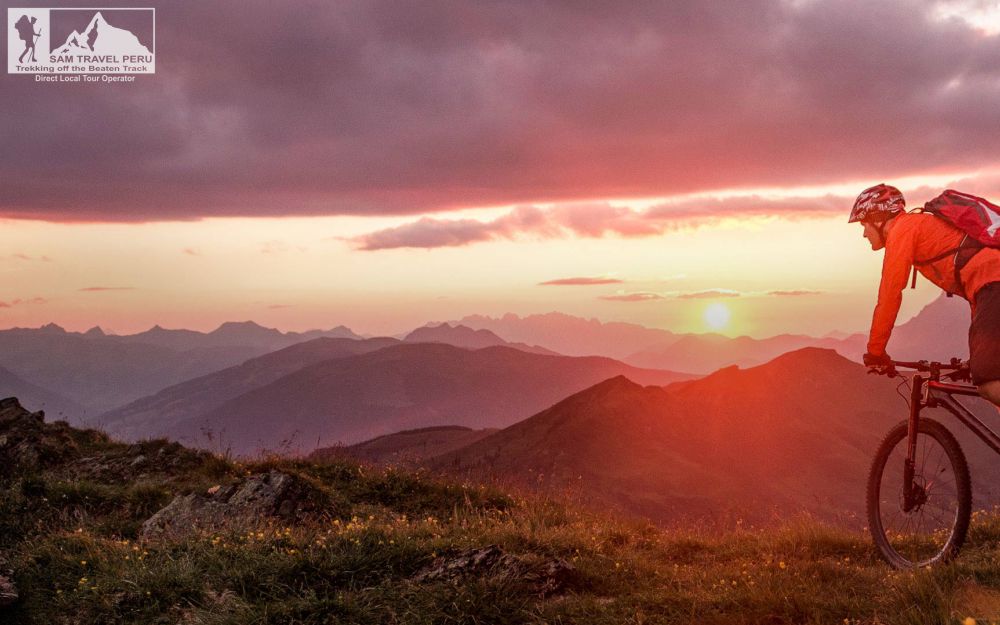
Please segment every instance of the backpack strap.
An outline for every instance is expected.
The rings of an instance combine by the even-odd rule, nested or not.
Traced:
[[[983,243],[971,237],[967,234],[964,238],[956,254],[954,265],[955,266],[954,273],[956,283],[962,291],[963,298],[965,296],[964,285],[962,285],[960,273],[961,271],[975,255],[985,247]]]
[[[973,256],[985,247],[982,243],[966,234],[958,246],[927,259],[913,261],[913,277],[910,289],[915,288],[916,281],[917,267],[934,263],[950,256],[954,255],[954,275],[955,283],[958,288],[958,293],[964,296],[964,285],[962,284],[960,272],[967,264]],[[946,296],[951,297],[954,293],[948,292]]]
[[[958,292],[964,296],[964,286],[961,280],[960,272],[977,252],[986,247],[980,242],[966,233],[958,246],[927,259],[913,261],[914,270],[911,288],[915,288],[917,267],[934,263],[954,254],[954,277]],[[909,211],[932,215],[953,225],[951,221],[932,205],[933,201],[919,208]],[[954,293],[946,292],[947,297],[952,297]]]

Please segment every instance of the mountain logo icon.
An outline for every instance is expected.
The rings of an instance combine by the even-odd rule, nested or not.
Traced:
[[[80,53],[90,54],[139,55],[152,56],[152,52],[140,42],[137,36],[128,30],[115,27],[108,22],[98,10],[82,33],[74,30],[70,34],[63,45],[52,52],[58,55]]]

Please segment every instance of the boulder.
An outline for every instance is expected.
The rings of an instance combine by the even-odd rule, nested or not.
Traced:
[[[497,577],[507,580],[528,584],[541,596],[548,596],[562,591],[575,573],[575,567],[561,558],[537,558],[507,554],[498,545],[491,545],[486,547],[467,550],[448,557],[440,557],[412,578],[414,582],[421,583],[442,581],[456,583],[471,577]]]
[[[328,501],[326,494],[302,479],[276,470],[251,476],[227,486],[214,487],[204,494],[198,493],[177,496],[170,503],[144,522],[141,532],[144,538],[167,535],[175,537],[199,529],[212,529],[244,522],[253,522],[268,517],[281,519],[287,522],[299,520],[312,514],[320,512]]]

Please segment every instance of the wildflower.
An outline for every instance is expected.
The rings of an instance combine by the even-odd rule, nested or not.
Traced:
[[[782,569],[786,569],[786,564],[783,560],[779,562],[779,568]]]
[[[80,563],[82,566],[86,566],[87,565],[87,561],[85,560],[81,560]]]
[[[962,625],[976,625],[977,621],[973,618],[971,617],[967,617],[962,621]]]

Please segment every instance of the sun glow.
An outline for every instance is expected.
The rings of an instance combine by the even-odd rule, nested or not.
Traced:
[[[704,314],[704,321],[709,327],[716,330],[721,329],[728,325],[731,316],[731,312],[727,306],[721,303],[713,303],[706,308]]]

